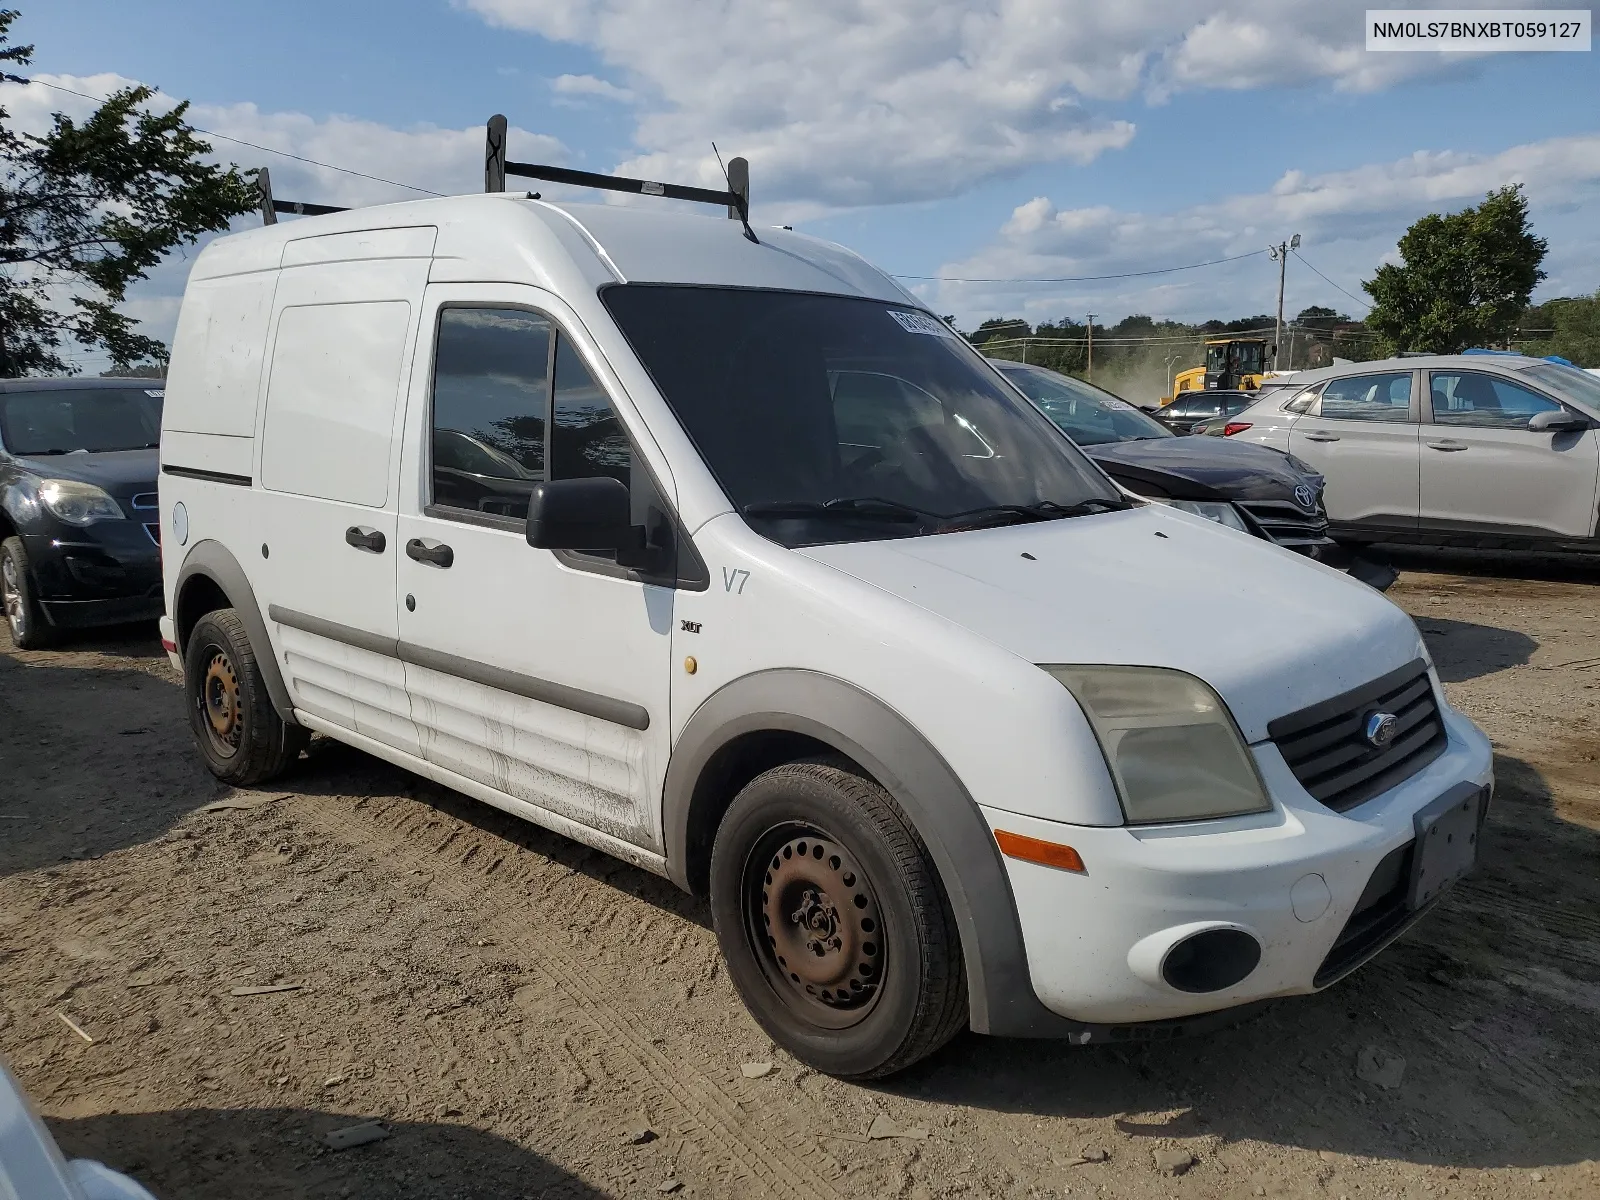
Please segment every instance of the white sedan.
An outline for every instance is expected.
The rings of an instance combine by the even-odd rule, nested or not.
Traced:
[[[1600,554],[1600,377],[1547,360],[1511,355],[1405,356],[1299,373],[1289,385],[1265,389],[1255,404],[1229,420],[1226,436],[1276,447],[1304,460],[1325,476],[1330,532],[1343,540]]]

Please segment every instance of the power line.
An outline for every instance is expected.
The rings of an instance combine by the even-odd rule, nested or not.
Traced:
[[[980,283],[1057,283],[1107,281],[1165,274],[1234,262],[1268,253],[1263,249],[1239,255],[1185,265],[1123,273],[1072,277],[1028,278],[998,278],[909,275],[904,274],[891,276],[897,279],[927,281]]]
[[[441,198],[445,194],[421,187],[322,162],[271,147],[262,145],[194,126],[190,126],[197,133],[264,152],[277,155],[321,168]],[[103,104],[107,102],[107,98],[99,97],[41,79],[35,78],[29,82]]]
[[[1292,252],[1310,269],[1320,278],[1341,293],[1369,310],[1372,308],[1372,304],[1350,293],[1335,283],[1308,261],[1300,251],[1296,250]]]

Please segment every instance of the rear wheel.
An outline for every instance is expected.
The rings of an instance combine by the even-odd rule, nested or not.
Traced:
[[[733,980],[751,1013],[778,1044],[814,1069],[845,1078],[877,1078],[902,1070],[944,1045],[967,1021],[965,974],[955,922],[925,847],[891,797],[875,783],[831,762],[799,762],[772,769],[748,784],[731,804],[716,836],[711,869],[711,901],[714,924]]]
[[[0,604],[13,644],[19,649],[30,650],[48,647],[56,640],[56,630],[51,626],[34,597],[26,550],[20,537],[13,536],[0,543]]]
[[[310,739],[307,730],[284,721],[274,708],[260,667],[241,620],[234,609],[221,609],[202,616],[190,633],[185,653],[184,674],[192,731],[209,769],[217,778],[236,786],[250,786],[270,779],[289,767]]]

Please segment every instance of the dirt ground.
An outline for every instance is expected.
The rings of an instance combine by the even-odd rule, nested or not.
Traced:
[[[55,653],[16,653],[0,638],[0,1048],[70,1155],[96,1157],[136,1176],[164,1200],[299,1197],[769,1196],[804,1197],[1409,1197],[1600,1197],[1600,615],[1600,572],[1518,578],[1515,569],[1415,560],[1391,595],[1420,620],[1452,699],[1490,731],[1499,754],[1499,788],[1478,872],[1403,941],[1343,984],[1206,1039],[1128,1048],[1084,1048],[963,1036],[929,1062],[882,1086],[846,1085],[808,1071],[775,1050],[741,1007],[719,962],[705,907],[658,880],[338,745],[320,741],[283,787],[247,794],[218,787],[191,748],[177,685],[151,630],[118,631]],[[375,1119],[388,1138],[336,1152],[319,1140],[329,1131]],[[1397,1087],[1380,1087],[1356,1074],[1362,1057],[1405,1060]],[[1188,1151],[1195,1164],[1177,1177],[1157,1169],[1156,1151]],[[868,1139],[879,1115],[924,1136]],[[771,1062],[771,1073],[747,1079],[744,1065]]]

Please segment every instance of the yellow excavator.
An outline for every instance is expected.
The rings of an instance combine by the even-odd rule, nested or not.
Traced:
[[[1219,337],[1205,339],[1205,365],[1185,370],[1174,377],[1172,394],[1161,399],[1161,405],[1166,406],[1186,392],[1205,389],[1252,390],[1259,388],[1266,369],[1267,343],[1264,339]]]

